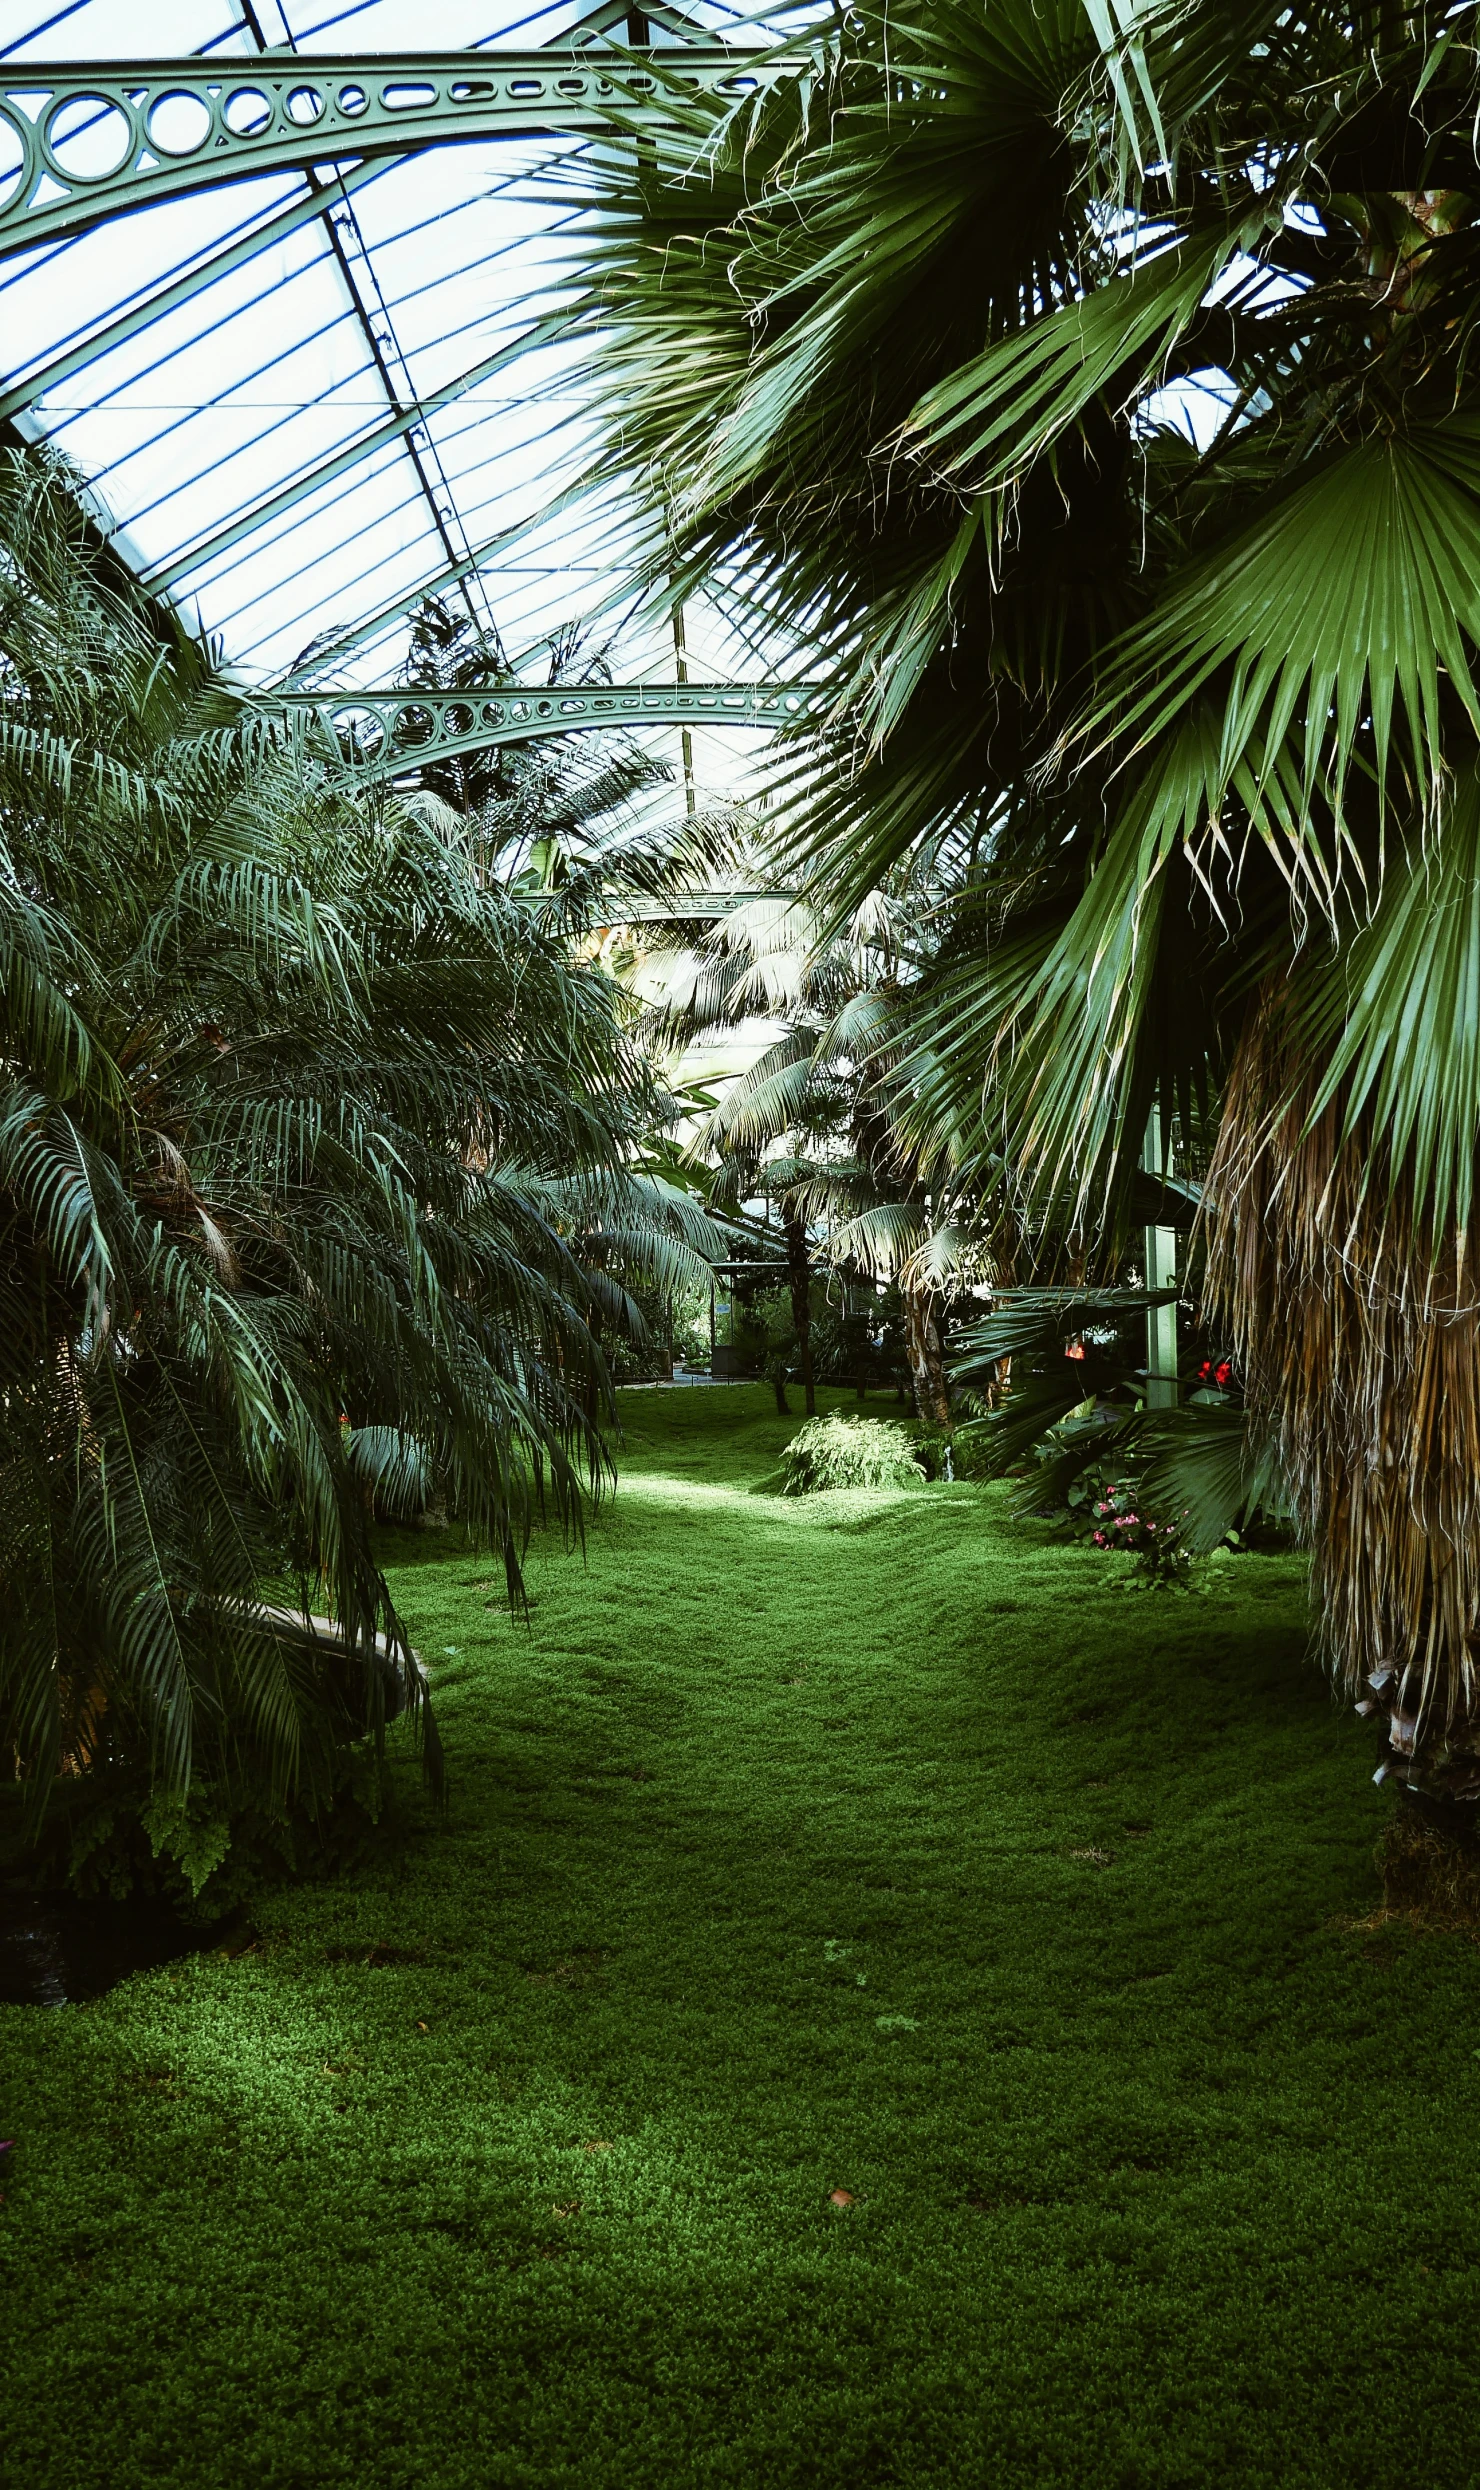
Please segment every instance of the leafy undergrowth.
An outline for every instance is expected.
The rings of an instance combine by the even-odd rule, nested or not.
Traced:
[[[788,1434],[757,1388],[628,1395],[623,1490],[580,1559],[537,1552],[529,1627],[508,1620],[494,1566],[434,1542],[401,1543],[396,1581],[436,1677],[454,1784],[445,1826],[408,1796],[410,1832],[372,1875],[263,1898],[258,1950],[141,1975],[93,2006],[0,2013],[4,2135],[19,2138],[0,2221],[7,2332],[0,2472],[29,2488],[573,2485],[1280,2485],[1458,2485],[1476,2480],[1480,1952],[1465,1938],[1353,1926],[1377,1904],[1369,1747],[1305,1665],[1300,1575],[1290,1559],[1240,1557],[1209,1596],[1121,1599],[1105,1560],[1006,1516],[1000,1489],[965,1484],[787,1499],[754,1494]]]

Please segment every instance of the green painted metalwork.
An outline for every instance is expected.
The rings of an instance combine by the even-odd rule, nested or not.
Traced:
[[[754,902],[792,901],[798,893],[774,888],[737,888],[701,885],[675,890],[660,900],[639,892],[624,891],[615,883],[607,892],[608,922],[626,925],[683,923],[722,917]]]
[[[414,588],[345,630],[325,636],[281,679],[282,690],[297,690],[311,678],[324,673],[365,642],[376,637],[392,623],[411,613],[425,600],[455,586],[489,562],[504,547],[523,532],[523,523],[515,522],[477,546],[461,560],[419,580]]]
[[[0,65],[0,256],[69,237],[113,216],[154,202],[265,173],[407,153],[433,145],[529,134],[630,131],[672,123],[675,109],[700,96],[736,103],[781,73],[767,55],[713,42],[690,42],[659,50],[604,50],[568,45],[534,50],[319,57],[278,54],[240,61],[201,60]]]
[[[156,293],[149,295],[0,394],[0,421],[7,420],[171,312],[194,299],[206,287],[248,263],[304,225],[322,218],[329,203],[321,193],[310,193]],[[349,195],[384,172],[384,166],[378,162],[348,171],[342,178],[342,195]]]
[[[425,421],[544,341],[558,336],[565,325],[560,314],[553,314],[532,324],[500,350],[437,391],[368,432],[279,491],[163,564],[142,574],[144,586],[157,594],[299,504],[370,456],[400,440]]]
[[[824,687],[782,681],[747,685],[648,683],[625,686],[502,687],[470,692],[435,692],[416,689],[271,693],[252,696],[251,707],[264,715],[288,715],[308,749],[332,761],[336,771],[359,783],[408,774],[429,763],[480,750],[583,730],[671,724],[772,728],[802,724],[820,714]]]

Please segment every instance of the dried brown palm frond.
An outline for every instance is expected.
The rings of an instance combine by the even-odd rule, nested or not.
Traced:
[[[1480,1798],[1480,1280],[1463,1228],[1435,1226],[1404,1167],[1391,1169],[1364,1113],[1353,1122],[1339,1094],[1318,1109],[1324,1067],[1302,1050],[1283,982],[1269,985],[1254,1004],[1232,1068],[1207,1192],[1214,1207],[1208,1270],[1209,1299],[1228,1321],[1246,1379],[1252,1426],[1272,1432],[1312,1556],[1319,1639],[1336,1683],[1385,1718],[1391,1768],[1407,1786],[1449,1799]]]

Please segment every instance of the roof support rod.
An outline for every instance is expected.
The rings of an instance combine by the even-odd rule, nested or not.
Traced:
[[[9,420],[64,382],[175,310],[192,301],[217,282],[308,223],[323,216],[326,202],[322,194],[305,197],[136,305],[0,395],[0,421]],[[378,160],[345,173],[342,188],[351,193],[384,174],[386,166]]]
[[[405,391],[398,390],[391,366],[392,355],[405,374],[406,367],[387,306],[380,300],[385,334],[377,327],[346,243],[345,226],[359,238],[358,224],[350,204],[351,182],[339,171],[328,184],[312,166],[304,172],[308,193],[322,201],[322,228],[375,369],[382,384],[391,416],[403,414],[416,395],[408,377]],[[422,497],[448,562],[458,559],[458,549],[450,531],[450,519],[428,469],[434,463],[445,487],[440,461],[429,443],[426,456],[413,431],[406,436],[405,447]],[[270,52],[253,0],[240,0],[244,22],[260,55]],[[461,592],[471,621],[478,628],[481,621],[466,585]],[[287,49],[297,51],[291,38]]]
[[[307,175],[310,189],[322,199],[324,230],[371,359],[382,384],[393,418],[418,410],[408,372],[406,392],[398,390],[390,361],[393,353],[403,372],[407,372],[388,310],[383,307],[387,336],[383,337],[372,316],[334,208],[344,200],[346,221],[353,228],[354,220],[348,210],[347,185],[339,178],[331,191],[311,168]],[[429,469],[433,462],[441,476],[441,462],[428,436],[423,446],[414,424],[406,430],[405,448],[436,535],[449,564],[457,562],[459,550],[451,532],[449,510],[443,505],[453,500],[444,478],[441,497]],[[479,614],[465,583],[461,591],[471,624],[487,635],[488,621]]]
[[[459,584],[524,531],[524,523],[516,523],[472,549],[466,557],[421,580],[409,593],[353,626],[338,633],[331,631],[303,652],[278,687],[284,692],[302,687],[309,676],[321,674],[331,663],[344,657],[420,606],[426,599]]]
[[[0,179],[0,256],[70,237],[131,209],[280,170],[335,167],[438,145],[519,135],[570,133],[628,134],[671,125],[698,101],[734,107],[784,73],[771,52],[700,41],[655,49],[561,45],[530,50],[325,57],[275,53],[255,59],[0,64],[0,165],[18,168]]]
[[[359,438],[285,488],[161,566],[142,574],[144,588],[158,594],[282,515],[383,448],[389,447],[524,353],[559,336],[566,325],[565,314],[550,314],[528,326],[518,337],[466,373]]]

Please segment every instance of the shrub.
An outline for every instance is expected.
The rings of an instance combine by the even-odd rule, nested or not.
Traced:
[[[855,1419],[836,1413],[806,1422],[782,1452],[783,1492],[792,1495],[844,1487],[888,1487],[917,1484],[926,1474],[914,1456],[910,1436],[902,1426],[882,1421]]]
[[[470,833],[421,798],[339,784],[325,760],[244,713],[204,649],[102,564],[67,470],[0,450],[0,1791],[21,1792],[25,1836],[39,1842],[45,1808],[84,1781],[111,1818],[70,1870],[170,1856],[198,1892],[219,1872],[235,1824],[310,1822],[340,1805],[347,1741],[379,1742],[396,1684],[437,1758],[419,1674],[379,1665],[408,1649],[376,1548],[374,1512],[408,1518],[441,1499],[519,1584],[519,1548],[547,1501],[571,1528],[603,1475],[601,1322],[608,1340],[634,1322],[624,1280],[709,1281],[691,1238],[720,1241],[685,1193],[632,1161],[661,1105],[609,977],[482,870]]]
[[[1123,1480],[1109,1488],[1091,1507],[1091,1540],[1099,1548],[1134,1554],[1143,1573],[1160,1582],[1184,1580],[1191,1570],[1191,1553],[1180,1541],[1177,1521],[1154,1519],[1143,1510],[1134,1484]]]

